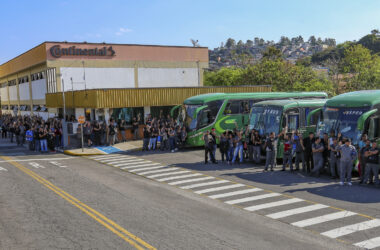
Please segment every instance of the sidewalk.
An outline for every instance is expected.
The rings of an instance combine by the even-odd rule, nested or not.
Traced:
[[[127,142],[114,144],[113,146],[107,146],[93,147],[89,148],[85,146],[82,153],[82,148],[73,149],[65,150],[64,153],[69,155],[78,156],[99,155],[103,155],[120,152],[125,151],[137,151],[142,149],[143,144],[142,140],[138,140],[134,141],[129,141]]]

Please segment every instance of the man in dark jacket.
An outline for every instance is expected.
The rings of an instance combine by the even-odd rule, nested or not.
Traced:
[[[303,169],[304,173],[306,170],[309,174],[312,168],[313,169],[314,167],[312,150],[312,146],[315,141],[314,134],[315,133],[311,132],[309,133],[309,137],[303,139],[303,145],[305,149],[304,152],[305,156],[306,168],[308,169]]]

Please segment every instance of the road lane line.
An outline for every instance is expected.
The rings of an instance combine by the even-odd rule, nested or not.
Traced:
[[[375,237],[377,238],[374,238],[360,242],[353,244],[356,246],[366,249],[373,249],[379,247],[380,247],[380,237]]]
[[[281,194],[277,193],[269,193],[267,194],[259,195],[248,197],[243,198],[234,200],[226,201],[225,202],[225,203],[230,204],[237,204],[252,201],[263,199],[274,197],[281,196]]]
[[[127,170],[134,173],[137,172],[147,170],[162,168],[167,167],[162,165],[160,166],[153,167],[143,168],[139,169],[139,168],[137,169]]]
[[[280,201],[273,202],[257,205],[252,206],[243,208],[248,211],[255,211],[264,209],[269,208],[285,205],[291,204],[303,201],[305,200],[297,198],[291,198],[293,199],[288,199]]]
[[[210,198],[215,199],[229,197],[237,195],[250,193],[255,192],[262,191],[262,189],[258,188],[250,188],[252,189],[247,189],[236,191],[225,193],[219,194],[208,196]]]
[[[149,249],[156,249],[138,237],[134,235],[122,227],[106,217],[102,214],[85,204],[56,186],[47,180],[43,178],[31,170],[25,167],[17,162],[12,162],[11,164],[43,185],[54,192],[61,197],[85,213],[105,227],[123,239],[131,245],[138,249],[145,249],[141,246],[143,246]],[[7,159],[11,159],[4,156],[0,158]]]
[[[120,157],[122,155],[106,155],[102,156],[93,157],[91,158],[90,156],[90,159],[97,160],[112,159]]]
[[[366,221],[346,226],[345,226],[331,230],[322,233],[320,234],[331,238],[337,238],[346,235],[356,232],[378,227],[380,226],[380,219],[374,219],[372,220]]]
[[[33,166],[35,168],[45,168],[45,167],[35,162],[30,162],[29,165]]]
[[[223,180],[218,180],[220,181],[216,181],[204,183],[195,184],[186,186],[179,187],[182,189],[190,189],[200,187],[219,184],[225,183],[229,183],[231,181]]]
[[[277,219],[286,217],[298,214],[309,212],[325,208],[330,207],[322,204],[314,204],[316,205],[311,205],[303,207],[292,209],[280,212],[269,214],[265,216],[272,218],[273,219]]]
[[[246,185],[243,184],[232,184],[234,185],[230,185],[218,187],[206,189],[201,190],[194,192],[198,194],[203,194],[212,192],[224,190],[229,189],[237,188],[238,187],[242,187]]]
[[[334,220],[345,218],[351,216],[358,214],[353,212],[347,211],[341,211],[339,212],[333,213],[325,215],[312,218],[299,221],[292,223],[291,224],[298,227],[305,227],[322,223]]]
[[[0,163],[13,162],[21,162],[38,161],[45,161],[58,160],[62,160],[73,159],[73,157],[57,158],[53,158],[53,157],[51,158],[43,158],[27,159],[16,159],[6,160],[0,161]]]
[[[145,176],[148,178],[153,178],[151,179],[164,176],[176,175],[179,174],[188,173],[191,171],[185,170],[181,171],[179,171],[166,173],[154,174],[155,175]],[[172,168],[170,168],[168,169],[164,169],[161,171],[166,170],[166,171],[168,170]],[[145,172],[141,172],[143,173],[138,173],[140,174],[147,173]],[[154,170],[157,171],[159,170]],[[153,171],[148,171],[151,172]]]
[[[8,170],[2,167],[0,167],[0,171],[8,171]]]
[[[182,179],[191,177],[200,176],[204,174],[198,173],[191,173],[193,174],[182,175],[178,176],[168,177],[160,179],[158,179],[156,180],[161,182],[173,180],[179,179]]]
[[[177,181],[169,183],[167,184],[172,185],[176,185],[188,183],[200,181],[206,180],[215,179],[215,177],[207,176],[209,177],[196,178],[187,180]]]
[[[132,160],[133,162],[133,159],[132,159],[128,160],[130,159],[117,159],[119,160],[107,161],[102,161],[102,163],[112,164],[110,165],[112,165],[116,163],[120,163],[129,162],[131,160]]]
[[[135,157],[131,158],[133,157],[119,157],[117,158],[107,159],[103,160],[99,160],[97,161],[104,162],[109,162],[122,161],[126,161],[136,159]]]
[[[138,173],[141,175],[153,174],[165,172],[170,172],[175,170],[179,170],[178,169],[177,167],[171,167],[166,169],[156,170],[149,171]],[[149,178],[151,177],[146,176]]]

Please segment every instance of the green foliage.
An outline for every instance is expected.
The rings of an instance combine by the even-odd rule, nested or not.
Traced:
[[[224,67],[217,71],[205,71],[204,74],[204,85],[207,86],[230,86],[237,85],[240,81],[240,77],[243,70],[239,68],[228,68]]]
[[[281,50],[280,50],[273,46],[269,46],[262,54],[263,58],[266,59],[274,60],[282,58],[282,54]]]
[[[271,85],[274,92],[275,91],[325,91],[331,95],[334,94],[334,90],[332,82],[326,78],[322,78],[315,73],[310,67],[306,67],[302,65],[295,65],[285,61],[280,58],[274,59],[265,58],[259,64],[251,65],[244,69],[242,68],[223,68],[215,72],[205,72],[205,86],[217,86],[224,85],[228,86],[241,85]]]

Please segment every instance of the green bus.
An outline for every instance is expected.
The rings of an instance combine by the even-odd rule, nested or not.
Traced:
[[[183,105],[179,105],[173,108],[172,112],[177,108],[181,107],[178,118],[180,123],[183,123],[186,127],[188,132],[187,141],[187,145],[192,146],[203,146],[204,144],[202,136],[205,131],[215,127],[217,135],[219,135],[228,129],[230,130],[235,128],[235,122],[240,129],[248,125],[250,110],[254,103],[270,99],[284,99],[295,98],[293,99],[327,98],[327,94],[323,92],[258,92],[256,93],[219,93],[205,94],[191,97],[185,100]]]
[[[362,134],[367,134],[370,140],[379,140],[380,134],[380,90],[366,90],[364,91],[358,91],[342,94],[334,97],[328,100],[322,110],[323,112],[323,119],[318,124],[318,130],[320,134],[326,133],[330,134],[331,130],[336,133],[341,132],[343,137],[347,137],[351,139],[353,145],[357,145],[359,142]]]
[[[308,135],[309,132],[315,132],[317,123],[320,119],[321,112],[319,111],[326,103],[327,99],[307,99],[299,100],[289,99],[287,100],[271,100],[259,102],[253,105],[251,112],[249,124],[249,129],[256,129],[262,137],[270,134],[268,133],[275,132],[277,136],[283,129],[287,127],[287,132],[291,132],[294,130],[298,130],[304,137]],[[277,158],[282,158],[283,154],[283,144],[281,139],[278,144],[277,153]]]

